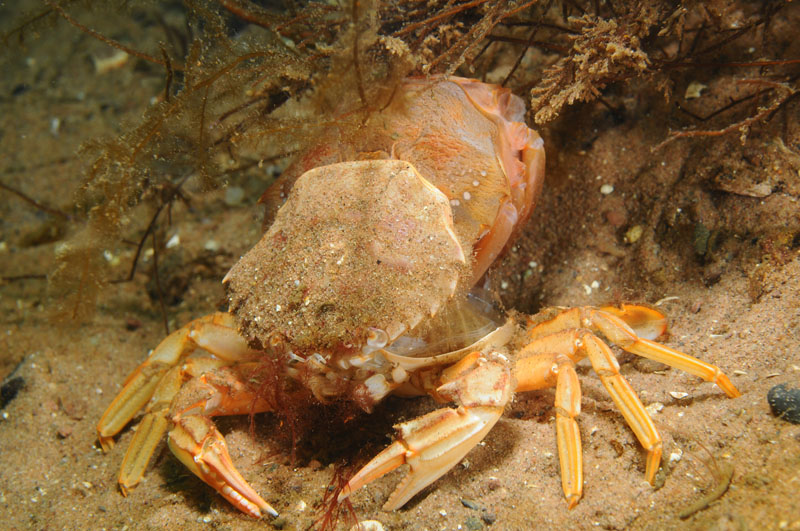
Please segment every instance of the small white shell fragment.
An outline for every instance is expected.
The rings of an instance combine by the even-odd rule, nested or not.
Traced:
[[[668,460],[670,465],[673,465],[679,462],[682,458],[683,453],[682,449],[678,448],[676,450],[670,453],[669,458]]]
[[[174,234],[168,241],[165,246],[168,249],[176,247],[180,244],[180,239],[178,234]]]
[[[743,376],[749,374],[745,371],[736,369],[738,370],[734,370],[733,373],[734,375]]]
[[[702,91],[708,88],[708,86],[696,81],[692,81],[687,87],[684,97],[686,100],[699,98],[702,94]]]
[[[608,195],[612,193],[614,190],[614,186],[610,184],[603,184],[600,188],[600,192],[604,195]]]
[[[508,363],[509,361],[507,357],[503,354],[499,352],[494,352],[492,358],[493,359],[499,359],[504,363]]]
[[[105,250],[104,249],[103,254],[105,260],[112,265],[116,265],[120,262],[119,257],[109,250]]]
[[[300,500],[296,505],[295,508],[297,512],[303,512],[307,508],[307,504],[304,500]]]
[[[687,392],[670,391],[669,393],[673,398],[678,399],[683,399],[689,396]]]
[[[116,50],[111,56],[103,58],[93,57],[96,73],[103,74],[109,71],[120,68],[127,62],[129,56],[124,50]]]
[[[653,402],[649,404],[645,407],[648,414],[652,416],[662,411],[664,407],[664,404],[660,402]]]
[[[366,520],[358,523],[351,528],[350,531],[384,531],[384,527],[380,521],[374,520]]]
[[[219,243],[216,240],[210,239],[206,241],[204,245],[204,249],[211,252],[215,252],[218,251],[220,247]]]
[[[670,301],[679,300],[679,296],[667,296],[660,299],[656,302],[653,304],[656,306],[660,306],[665,303]]]

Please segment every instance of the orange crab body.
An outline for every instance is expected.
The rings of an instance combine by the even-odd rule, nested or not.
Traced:
[[[427,394],[443,403],[456,403],[399,425],[397,440],[349,480],[339,499],[400,465],[409,464],[409,473],[383,507],[396,509],[455,465],[495,425],[514,393],[556,386],[557,436],[564,492],[571,507],[582,497],[581,438],[575,418],[580,412],[580,387],[574,365],[587,357],[648,454],[646,477],[652,482],[661,459],[661,438],[640,400],[621,375],[614,354],[596,334],[628,351],[672,365],[719,385],[730,397],[739,393],[718,368],[652,341],[665,329],[662,314],[639,306],[570,309],[528,319],[516,314],[504,319],[468,294],[529,215],[544,178],[544,155],[542,139],[523,123],[523,102],[504,88],[462,78],[409,79],[399,86],[386,106],[354,130],[331,129],[289,168],[271,194],[286,193],[286,200],[262,240],[225,275],[231,311],[197,319],[164,339],[128,380],[97,426],[103,448],[111,447],[114,437],[143,406],[146,412],[126,453],[119,479],[123,492],[139,483],[153,451],[168,430],[170,448],[187,467],[242,511],[254,516],[277,513],[236,471],[211,417],[271,410],[248,380],[264,355],[277,359],[277,376],[302,383],[322,402],[334,396],[348,397],[366,410],[390,393]]]

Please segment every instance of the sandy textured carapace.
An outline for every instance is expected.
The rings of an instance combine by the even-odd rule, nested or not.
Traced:
[[[338,345],[364,345],[370,328],[384,331],[393,339],[436,312],[456,290],[459,276],[468,270],[465,254],[453,231],[452,213],[447,198],[420,175],[410,163],[399,160],[373,160],[337,163],[309,170],[295,183],[290,197],[261,241],[234,266],[226,277],[231,304],[229,310],[238,316],[245,336],[265,344],[273,334],[279,333],[297,349],[329,349]]]

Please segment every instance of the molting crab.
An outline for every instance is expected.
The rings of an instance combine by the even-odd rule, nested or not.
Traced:
[[[653,341],[665,331],[665,317],[646,307],[630,305],[548,310],[534,317],[512,313],[502,318],[473,288],[530,214],[544,178],[544,154],[542,138],[523,123],[524,104],[506,89],[472,80],[453,78],[407,79],[393,94],[390,102],[355,131],[331,130],[291,166],[271,194],[289,193],[262,240],[225,275],[230,311],[198,318],[165,338],[129,378],[98,424],[99,439],[105,450],[142,407],[146,410],[125,455],[119,480],[123,493],[140,482],[152,453],[167,431],[170,449],[194,473],[242,511],[255,517],[277,513],[237,472],[212,417],[268,411],[273,408],[253,382],[269,356],[274,377],[303,384],[320,403],[344,396],[368,411],[388,394],[427,395],[451,405],[398,425],[396,440],[348,480],[339,499],[403,464],[409,465],[407,474],[383,507],[395,510],[458,463],[495,425],[515,393],[555,387],[556,433],[564,494],[571,508],[581,499],[583,482],[581,440],[576,418],[580,411],[581,393],[575,363],[587,359],[647,453],[646,477],[652,484],[661,461],[661,439],[642,403],[622,375],[609,343],[716,383],[730,398],[740,394],[719,368]]]

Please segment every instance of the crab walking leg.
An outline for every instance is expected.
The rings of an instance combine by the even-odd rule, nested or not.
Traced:
[[[252,358],[254,353],[236,331],[232,315],[225,313],[215,313],[195,320],[171,334],[160,343],[149,356],[126,380],[123,388],[108,407],[97,425],[99,440],[104,450],[110,449],[114,443],[113,437],[121,430],[152,397],[169,371],[198,348],[203,348],[223,360],[231,362]],[[174,372],[162,385],[171,386],[179,379]]]
[[[203,357],[186,360],[182,365],[171,368],[159,382],[152,397],[147,405],[145,414],[139,423],[125,454],[118,479],[121,491],[125,495],[141,481],[147,466],[157,446],[161,441],[169,426],[168,415],[172,401],[181,389],[186,376],[199,376],[209,371],[220,368],[229,362],[213,358]]]
[[[182,388],[173,401],[171,419],[173,426],[169,433],[168,444],[174,455],[198,477],[217,491],[237,508],[253,517],[260,518],[262,510],[274,516],[278,514],[247,482],[235,468],[229,454],[224,438],[209,417],[223,415],[238,415],[272,410],[270,406],[252,387],[243,384],[256,366],[252,364],[242,364],[235,367],[225,367],[206,373],[192,380]]]
[[[443,383],[432,392],[438,398],[455,401],[461,405],[457,408],[443,408],[396,426],[398,433],[396,441],[374,458],[350,479],[339,496],[339,502],[348,497],[352,492],[404,464],[408,464],[410,469],[382,508],[387,511],[399,508],[421,490],[443,475],[460,461],[490,430],[501,416],[511,394],[511,375],[505,364],[498,360],[483,358],[476,353],[469,357],[469,367],[465,367],[462,360],[455,374],[449,373],[454,378]]]
[[[563,490],[570,509],[576,505],[582,496],[583,474],[582,450],[580,432],[576,419],[580,412],[581,390],[573,359],[579,359],[575,352],[573,331],[567,331],[539,339],[524,349],[520,354],[522,358],[517,360],[514,370],[514,379],[517,383],[515,391],[519,392],[555,387],[556,433]],[[556,355],[551,352],[561,352]]]
[[[736,388],[727,376],[718,367],[653,341],[645,339],[640,339],[628,345],[619,345],[625,350],[634,354],[657,361],[691,374],[698,376],[704,380],[712,382],[724,391],[729,398],[735,398],[741,396],[741,392]]]
[[[552,386],[552,377],[548,377],[546,373],[548,365],[556,375],[563,365],[551,352],[557,352],[575,362],[588,357],[596,373],[640,443],[648,453],[646,468],[646,479],[652,484],[659,466],[662,452],[661,439],[653,423],[635,392],[619,372],[619,365],[612,351],[602,340],[586,329],[560,330],[535,339],[521,351],[515,370],[518,392]],[[569,493],[565,493],[569,501]]]
[[[164,339],[147,359],[128,378],[122,391],[118,394],[101,419],[97,428],[101,444],[107,451],[113,444],[113,438],[147,402],[146,411],[125,454],[118,479],[121,491],[125,495],[140,482],[155,449],[162,439],[169,425],[168,415],[171,402],[178,393],[187,375],[195,376],[230,363],[253,356],[253,352],[235,331],[232,318],[229,314],[217,313],[193,321]],[[200,346],[218,358],[203,357],[186,360]]]
[[[732,399],[742,395],[726,375],[717,367],[689,355],[650,340],[665,330],[664,317],[659,312],[645,307],[632,305],[623,305],[619,307],[606,307],[599,309],[591,307],[573,308],[562,312],[552,319],[531,327],[528,332],[531,340],[564,330],[584,328],[603,335],[612,343],[627,351],[637,355],[658,361],[716,384]],[[646,335],[650,339],[638,336],[639,332]]]
[[[582,452],[580,431],[575,419],[580,413],[581,392],[579,380],[573,363],[568,359],[562,359],[558,366],[558,376],[555,400],[556,418],[557,444],[561,473],[562,487],[570,509],[576,505],[582,496],[583,473],[582,468]]]
[[[655,360],[714,383],[724,391],[728,397],[734,398],[742,395],[718,367],[645,338],[640,338],[622,317],[603,311],[594,310],[589,312],[587,318],[592,324],[592,328],[600,332],[612,342],[627,351],[640,356]]]
[[[149,403],[145,414],[138,425],[131,442],[128,447],[119,473],[118,482],[123,495],[127,496],[128,491],[140,482],[156,447],[161,441],[168,427],[167,413],[170,403],[179,390],[183,382],[182,367],[172,367],[160,381]]]
[[[646,464],[645,478],[650,484],[654,484],[656,474],[660,466],[662,451],[662,441],[648,413],[633,389],[619,372],[619,365],[611,349],[601,340],[592,334],[588,333],[583,336],[586,352],[595,371],[606,389],[644,449],[648,452]]]

